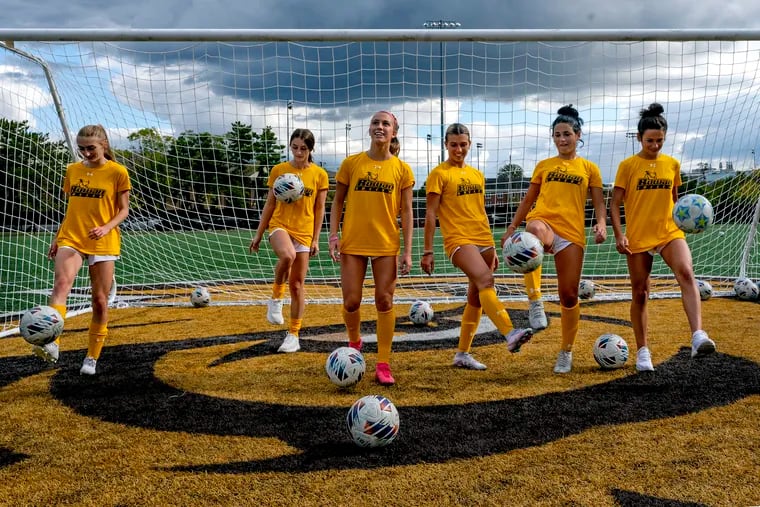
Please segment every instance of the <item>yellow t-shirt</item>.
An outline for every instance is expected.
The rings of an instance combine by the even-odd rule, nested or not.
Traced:
[[[629,248],[634,253],[648,251],[676,239],[685,237],[685,233],[677,227],[672,217],[674,204],[672,189],[681,185],[680,164],[675,158],[660,153],[656,160],[649,160],[635,155],[624,160],[620,163],[615,180],[615,186],[625,190],[624,204],[626,228],[625,232],[629,242]]]
[[[399,220],[402,190],[414,186],[414,177],[410,166],[396,157],[383,161],[373,160],[363,152],[347,158],[343,161],[336,176],[336,181],[347,186],[341,242],[341,253],[366,256],[384,256],[397,255],[400,249]]]
[[[293,173],[300,177],[304,184],[304,194],[301,199],[291,203],[277,202],[269,224],[269,232],[277,228],[284,229],[294,240],[303,245],[311,247],[314,231],[314,209],[318,192],[329,188],[329,179],[325,170],[314,163],[303,169],[298,169],[288,162],[283,162],[273,167],[269,175],[268,186],[271,187],[278,176],[287,173]]]
[[[602,188],[602,180],[600,170],[596,164],[581,157],[570,160],[555,157],[539,162],[530,181],[541,186],[535,206],[527,215],[526,220],[538,219],[546,222],[556,234],[571,242],[582,246],[586,245],[585,226],[585,207],[589,187]]]
[[[482,246],[494,246],[494,240],[485,210],[484,192],[485,188],[485,177],[480,171],[468,165],[463,168],[453,166],[448,162],[444,162],[432,170],[426,181],[426,193],[440,194],[440,202],[437,214],[444,242],[444,248],[448,257],[458,247],[467,244]]]
[[[95,169],[86,167],[81,161],[68,165],[66,170],[63,189],[68,196],[67,210],[56,239],[58,246],[69,246],[86,255],[120,255],[120,231],[117,226],[99,240],[88,239],[88,231],[95,227],[104,225],[118,213],[118,194],[132,189],[127,170],[124,166],[113,161],[108,161],[103,166]]]

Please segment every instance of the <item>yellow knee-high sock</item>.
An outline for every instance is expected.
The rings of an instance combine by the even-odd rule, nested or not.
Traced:
[[[91,322],[89,328],[88,351],[87,356],[97,360],[101,353],[106,338],[108,333],[107,323],[99,323]]]
[[[67,309],[66,305],[49,305],[53,308],[57,310],[64,320],[65,321],[67,313]],[[53,341],[58,345],[60,345],[60,337]]]
[[[344,307],[342,311],[349,342],[356,343],[360,342],[361,339],[360,332],[361,317],[360,308],[352,312],[348,312]]]
[[[458,345],[458,350],[461,352],[469,352],[474,338],[475,333],[479,325],[482,313],[482,307],[477,307],[473,306],[468,303],[465,307],[463,312]]]
[[[272,299],[279,300],[279,299],[283,299],[287,286],[287,284],[279,284],[275,283],[273,284],[272,295]]]
[[[289,329],[289,333],[295,335],[295,336],[299,336],[300,329],[302,325],[302,319],[291,318],[290,320]]]
[[[573,308],[567,308],[560,305],[561,311],[562,342],[561,344],[562,350],[567,351],[571,351],[578,332],[580,316],[580,306],[578,302]]]
[[[377,333],[377,346],[378,350],[377,363],[389,363],[393,338],[395,329],[395,313],[392,307],[390,310],[383,312],[378,311],[377,326],[376,335]]]
[[[540,266],[532,272],[524,274],[524,282],[529,301],[537,300],[541,298],[541,280],[542,266]]]
[[[489,318],[496,326],[499,331],[502,335],[506,335],[513,329],[513,325],[509,316],[504,306],[499,300],[494,288],[490,287],[479,291],[479,297],[483,310]]]

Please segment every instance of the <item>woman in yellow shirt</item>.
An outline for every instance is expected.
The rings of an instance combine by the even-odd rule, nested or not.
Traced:
[[[115,262],[120,256],[121,237],[118,226],[128,215],[131,186],[127,168],[116,162],[105,129],[100,125],[88,125],[79,130],[76,141],[84,160],[67,165],[63,189],[68,197],[66,214],[48,251],[48,256],[55,263],[54,285],[49,304],[66,318],[66,302],[77,275],[85,260],[88,264],[92,296],[92,314],[88,337],[88,350],[79,373],[85,375],[95,375],[96,363],[100,356],[108,331],[108,297],[114,276]],[[50,362],[57,362],[59,355],[59,339],[42,347],[34,346],[33,353]]]
[[[660,152],[665,141],[668,125],[663,115],[664,109],[659,103],[652,103],[648,108],[641,111],[636,135],[642,147],[639,153],[622,161],[617,171],[610,212],[617,251],[626,256],[630,276],[632,297],[630,313],[638,351],[636,365],[637,371],[650,371],[654,369],[648,344],[647,328],[648,318],[647,304],[649,299],[650,279],[654,255],[659,254],[672,270],[681,289],[683,306],[692,332],[692,357],[715,352],[715,344],[702,329],[701,304],[697,282],[693,273],[692,256],[683,232],[676,225],[672,217],[673,206],[678,197],[678,187],[681,183],[679,161]],[[620,207],[624,204],[627,228],[623,233]]]
[[[324,218],[326,196],[329,186],[328,175],[324,169],[313,163],[312,153],[315,145],[315,137],[309,129],[295,129],[289,141],[294,160],[281,163],[273,167],[268,180],[269,190],[257,231],[250,244],[249,250],[257,253],[265,232],[269,230],[269,242],[278,259],[275,269],[272,296],[267,305],[267,321],[280,326],[284,323],[282,308],[285,289],[289,288],[291,299],[288,331],[278,351],[286,354],[300,350],[299,336],[305,307],[304,283],[308,269],[309,259],[319,253],[319,237]],[[276,179],[284,173],[294,173],[304,182],[304,196],[292,203],[277,202],[272,188]]]
[[[365,152],[350,156],[343,161],[336,176],[336,190],[330,214],[329,250],[332,260],[340,262],[343,311],[350,346],[361,350],[362,344],[360,335],[362,291],[368,263],[371,263],[375,289],[374,295],[377,312],[377,360],[375,378],[382,385],[393,385],[395,381],[389,365],[395,322],[393,300],[397,279],[397,271],[404,275],[410,272],[413,224],[412,195],[414,177],[410,166],[391,153],[391,141],[398,134],[399,125],[395,116],[385,110],[372,115],[368,132],[371,140],[370,148]],[[404,241],[400,262],[396,260],[400,250],[399,215]],[[342,233],[338,235],[342,220]]]
[[[465,163],[471,145],[470,132],[464,124],[454,123],[447,128],[445,135],[445,144],[448,154],[447,160],[433,169],[426,180],[426,213],[424,235],[424,248],[420,264],[422,271],[432,275],[434,267],[433,243],[437,220],[440,224],[446,254],[453,264],[468,276],[467,302],[463,314],[457,353],[452,366],[485,371],[486,366],[472,357],[470,350],[483,310],[505,338],[509,352],[517,352],[522,344],[530,340],[533,329],[514,329],[509,315],[497,296],[494,286],[494,269],[498,266],[493,237],[485,210],[484,192],[485,188],[485,177],[481,172]]]
[[[583,122],[576,109],[570,105],[560,108],[552,125],[552,136],[558,155],[542,161],[536,167],[527,192],[501,240],[501,246],[525,219],[526,230],[538,237],[543,244],[545,252],[553,254],[557,271],[561,316],[562,338],[561,347],[554,369],[554,373],[569,373],[572,367],[572,348],[578,332],[580,313],[578,290],[582,269],[585,244],[585,206],[589,189],[595,211],[596,223],[593,227],[596,244],[606,240],[606,209],[603,196],[601,175],[597,165],[577,155],[577,146],[582,134],[581,127]],[[536,329],[547,328],[547,323],[540,292],[541,272],[540,268],[524,276],[530,304],[529,314],[531,326]]]

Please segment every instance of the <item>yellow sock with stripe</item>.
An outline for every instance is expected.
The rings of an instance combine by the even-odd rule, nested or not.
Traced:
[[[393,307],[385,312],[378,312],[376,334],[377,332],[377,346],[378,350],[377,363],[389,363],[392,345],[395,329],[395,313]]]
[[[274,285],[273,283],[272,295],[272,299],[278,300],[283,299],[287,288],[287,284],[279,284],[275,283]]]
[[[360,308],[352,312],[348,312],[344,307],[342,311],[349,342],[358,343],[361,339],[360,331],[361,317]]]
[[[542,266],[539,266],[537,269],[524,275],[524,283],[529,301],[537,300],[541,298],[541,282]]]
[[[561,348],[565,351],[571,351],[578,332],[580,316],[580,306],[578,302],[573,308],[567,308],[561,305],[561,317],[562,339]]]
[[[513,329],[513,325],[509,316],[504,306],[499,300],[494,287],[482,289],[479,293],[479,297],[483,310],[489,318],[496,326],[499,331],[502,335],[506,335]]]
[[[51,304],[50,306],[55,309],[57,310],[64,320],[65,321],[67,314],[67,309],[66,305],[57,305]],[[60,337],[53,342],[57,344],[55,345],[60,345]]]
[[[88,349],[87,356],[97,360],[101,353],[106,338],[108,333],[107,323],[99,323],[91,322],[89,327],[88,344]]]
[[[463,312],[458,345],[458,350],[461,352],[469,352],[482,315],[482,307],[477,307],[473,306],[468,303],[465,307]]]
[[[290,320],[289,329],[289,333],[298,336],[302,325],[302,319],[298,319],[292,318]]]

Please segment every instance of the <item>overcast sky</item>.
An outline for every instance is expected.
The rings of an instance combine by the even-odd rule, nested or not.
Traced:
[[[510,29],[517,28],[757,28],[760,24],[760,3],[755,0],[641,0],[626,2],[614,0],[577,0],[570,2],[551,0],[514,1],[506,0],[441,0],[433,1],[385,0],[381,2],[346,0],[299,1],[289,0],[137,0],[112,2],[89,0],[2,0],[2,26],[8,28],[39,28],[44,27],[77,28],[93,27],[108,28],[124,27],[139,28],[418,28],[424,20],[455,19],[466,28]]]
[[[630,62],[613,55],[551,48],[531,62],[536,50],[522,46],[517,57],[499,55],[489,63],[479,64],[484,47],[471,55],[457,53],[445,66],[460,65],[465,71],[462,82],[447,83],[444,124],[459,120],[472,126],[473,142],[483,145],[471,151],[471,164],[481,166],[489,177],[507,161],[519,162],[528,175],[537,160],[553,154],[547,134],[551,116],[562,103],[576,103],[587,122],[585,155],[601,164],[605,181],[612,180],[617,163],[635,148],[622,135],[635,126],[637,110],[654,100],[664,103],[672,121],[671,151],[689,168],[702,161],[731,160],[741,168],[750,163],[756,140],[740,135],[754,120],[736,118],[737,111],[753,116],[760,83],[754,83],[758,59],[756,45],[717,55],[703,49],[670,47],[667,58],[648,63],[662,72],[653,86],[651,75],[636,75],[636,70],[609,76],[605,71]],[[403,72],[386,68],[381,76],[400,79],[386,91],[374,83],[363,63],[358,71],[350,54],[343,59],[348,82],[339,85],[340,69],[326,77],[321,67],[335,65],[336,59],[317,57],[319,63],[303,69],[303,84],[281,83],[282,68],[293,65],[289,52],[284,56],[272,45],[260,56],[235,54],[235,60],[227,60],[230,47],[212,48],[219,62],[197,57],[197,50],[157,57],[143,45],[138,52],[120,55],[130,62],[92,58],[112,72],[118,67],[119,81],[102,81],[103,88],[118,98],[120,131],[111,133],[117,137],[149,124],[173,136],[186,129],[215,131],[239,117],[249,118],[256,129],[270,124],[282,139],[295,125],[318,129],[318,159],[334,167],[346,153],[366,148],[367,137],[363,127],[377,103],[395,110],[402,123],[402,155],[417,171],[437,162],[441,103],[437,98],[437,44],[427,45],[411,67],[405,60]],[[1,0],[4,13],[0,28],[63,28],[410,29],[421,29],[425,20],[456,20],[465,29],[760,29],[760,1],[641,0],[634,2],[578,0],[573,2],[486,0],[419,2],[404,0],[365,2],[343,0],[283,1],[134,0],[127,2],[40,0]],[[32,112],[50,104],[45,83],[29,64],[0,55],[0,116],[39,122]],[[532,66],[524,75],[513,70],[497,70],[499,76],[510,75],[508,84],[484,85],[493,67],[501,69],[504,63]],[[345,98],[352,78],[360,83],[363,109]],[[631,62],[652,60],[649,47],[634,48]],[[76,112],[62,77],[57,76],[67,110]],[[190,100],[211,112],[207,116],[187,114]],[[522,90],[521,82],[539,82],[551,92],[542,96],[542,88]],[[252,62],[265,69],[256,77],[246,69]],[[469,78],[469,66],[484,65],[479,75]],[[718,124],[730,141],[707,130]],[[288,99],[295,99],[292,114],[282,112]],[[668,62],[678,58],[678,82]],[[125,119],[137,110],[146,114],[130,123]],[[159,103],[155,98],[174,96],[173,103]],[[415,90],[401,89],[412,76]],[[267,75],[279,80],[274,86],[265,82]],[[266,74],[269,65],[278,65],[276,73]],[[69,112],[69,121],[77,124],[80,118]],[[96,97],[89,106],[104,106]],[[608,91],[616,82],[622,91]],[[733,116],[720,119],[725,110]]]

